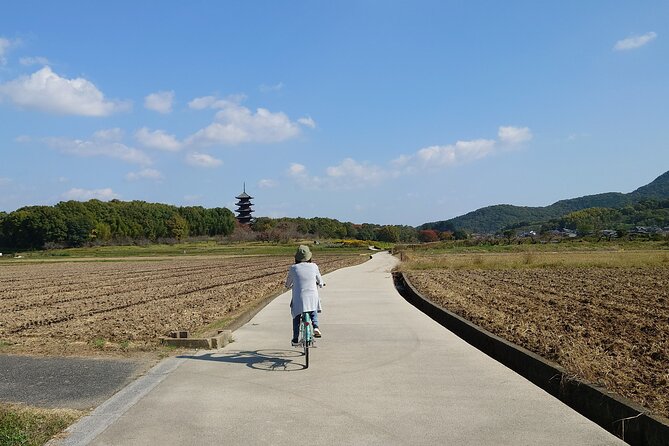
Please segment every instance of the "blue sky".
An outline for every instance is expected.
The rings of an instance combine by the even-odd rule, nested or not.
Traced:
[[[26,205],[56,203],[62,200],[117,199],[232,208],[244,182],[255,203],[256,216],[331,217],[344,221],[413,225],[450,218],[491,204],[546,205],[561,199],[610,191],[629,192],[669,170],[669,5],[667,1],[302,1],[3,2],[0,20],[0,210],[9,212]]]

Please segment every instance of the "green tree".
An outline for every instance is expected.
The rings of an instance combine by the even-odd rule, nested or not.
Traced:
[[[377,235],[377,239],[380,241],[395,243],[400,241],[400,231],[398,227],[394,226],[384,226],[379,229]]]
[[[453,231],[453,236],[455,239],[456,240],[465,240],[469,238],[469,234],[465,231],[461,229],[456,229],[458,230]]]
[[[185,218],[180,215],[175,213],[167,222],[167,227],[169,231],[169,235],[179,241],[188,236],[189,230],[188,222]]]
[[[109,224],[102,222],[98,222],[92,232],[92,237],[94,240],[106,242],[110,240],[112,236],[112,232],[111,227]]]
[[[376,240],[375,225],[365,223],[360,226],[357,232],[357,239],[362,240]]]
[[[255,219],[255,220],[251,225],[252,230],[256,232],[265,232],[269,231],[275,227],[276,223],[275,221],[268,217],[260,217]]]

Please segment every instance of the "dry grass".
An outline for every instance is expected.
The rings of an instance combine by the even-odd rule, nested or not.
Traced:
[[[594,253],[540,253],[455,255],[430,258],[416,256],[402,265],[410,281],[428,298],[490,331],[561,365],[572,375],[603,386],[649,408],[655,414],[669,417],[669,263],[664,252],[642,252]]]
[[[401,266],[401,270],[456,269],[512,269],[535,268],[576,268],[593,267],[608,268],[669,266],[669,252],[656,250],[635,250],[633,251],[605,251],[545,252],[533,251],[502,253],[427,254],[416,252],[406,252],[402,253],[403,262]]]

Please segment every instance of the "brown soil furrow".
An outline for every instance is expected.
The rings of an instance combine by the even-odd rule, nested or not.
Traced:
[[[169,328],[195,330],[235,312],[281,288],[288,266],[292,263],[290,258],[258,257],[242,258],[179,259],[172,261],[140,262],[99,262],[48,264],[24,264],[17,268],[0,269],[0,276],[10,275],[21,280],[12,283],[26,292],[0,301],[0,331],[3,341],[19,346],[35,345],[31,339],[61,340],[74,343],[88,342],[97,337],[107,339],[130,339],[145,343],[155,343],[157,334],[164,335]],[[319,264],[323,273],[345,266],[360,263],[365,259],[357,256],[324,256],[319,258]],[[42,278],[40,283],[30,280],[31,276]]]
[[[439,304],[492,332],[558,363],[580,378],[604,386],[649,408],[655,413],[665,416],[669,414],[669,286],[669,268],[591,268],[569,268],[477,270],[436,270],[407,272],[409,279],[425,295]]]
[[[45,291],[38,295],[25,297],[20,301],[28,301],[24,303],[19,301],[15,297],[13,305],[0,304],[0,311],[5,307],[12,311],[21,311],[26,309],[38,307],[42,308],[95,298],[108,298],[120,294],[125,294],[131,292],[148,291],[153,288],[152,282],[156,281],[164,285],[179,284],[186,276],[190,282],[203,279],[212,280],[230,279],[235,280],[239,273],[235,271],[209,277],[206,269],[194,275],[160,275],[149,280],[144,278],[140,281],[134,279],[129,281],[120,276],[116,283],[82,290],[83,283],[79,288],[74,286],[59,290],[58,294],[52,295]],[[262,268],[258,270],[271,272],[277,269],[276,265],[268,268]]]
[[[157,281],[164,283],[173,279],[177,282],[187,276],[191,280],[195,279],[192,273],[179,275],[171,274],[164,275],[160,274],[151,278],[145,277],[138,279],[126,280],[124,276],[119,276],[114,283],[103,285],[93,286],[92,284],[87,287],[85,283],[61,288],[55,287],[58,292],[59,298],[51,298],[52,294],[47,290],[36,290],[39,294],[9,298],[4,299],[15,301],[7,308],[18,311],[24,309],[38,306],[43,307],[45,303],[52,304],[63,303],[78,300],[83,300],[100,296],[108,296],[116,294],[114,291],[120,288],[125,292],[130,291],[139,291],[148,289],[152,281]],[[214,277],[225,278],[238,276],[238,268],[230,271],[227,268]],[[268,267],[255,268],[259,271],[272,271],[278,268],[275,263]],[[205,276],[211,269],[204,269],[200,270],[192,270],[197,273],[197,277]],[[0,309],[8,306],[0,300]],[[77,295],[70,298],[68,293]],[[248,272],[248,267],[242,269]],[[221,269],[217,266],[215,270]],[[172,272],[168,270],[162,272]]]
[[[84,283],[94,284],[98,287],[104,286],[115,285],[121,280],[142,282],[151,279],[155,279],[156,274],[167,271],[171,274],[162,278],[179,277],[195,272],[221,269],[221,265],[199,265],[195,267],[179,268],[166,268],[150,270],[139,272],[131,270],[129,271],[113,271],[106,273],[96,271],[95,275],[83,276],[79,273],[78,280],[64,281],[45,280],[49,284],[43,285],[38,281],[33,280],[31,284],[29,284],[24,287],[18,287],[8,290],[7,294],[3,295],[0,299],[9,299],[19,297],[23,291],[30,290],[38,290],[42,293],[48,293],[52,290],[63,291],[63,288],[78,289]],[[240,270],[247,268],[247,265],[236,265],[231,268],[226,265],[225,274],[232,274]]]
[[[122,289],[125,284],[119,285],[122,290],[110,294],[102,295],[98,293],[93,296],[87,295],[77,299],[62,300],[48,303],[42,302],[37,312],[31,308],[14,308],[12,313],[13,325],[6,333],[16,334],[42,327],[49,326],[106,313],[115,312],[133,307],[154,303],[167,299],[180,300],[183,304],[185,296],[196,295],[209,290],[222,289],[228,287],[242,287],[247,283],[270,282],[276,285],[282,283],[282,277],[286,272],[286,264],[278,268],[273,261],[273,266],[264,268],[246,269],[246,273],[255,272],[252,276],[228,275],[221,276],[209,274],[205,274],[201,277],[191,277],[188,282],[175,284],[167,282],[161,277],[157,277],[158,287],[151,285],[140,290],[134,289]],[[342,262],[336,258],[321,262],[328,268]],[[209,282],[205,286],[197,285],[193,288],[194,283],[199,284],[202,280]],[[57,304],[61,306],[54,308],[49,307]],[[68,308],[73,306],[77,309],[74,311]],[[48,317],[43,316],[48,309]]]

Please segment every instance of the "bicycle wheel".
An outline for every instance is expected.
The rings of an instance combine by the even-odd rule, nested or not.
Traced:
[[[303,313],[303,317],[302,324],[304,332],[304,336],[303,338],[304,344],[305,368],[309,368],[309,352],[312,339],[311,322],[310,317],[308,313]]]

